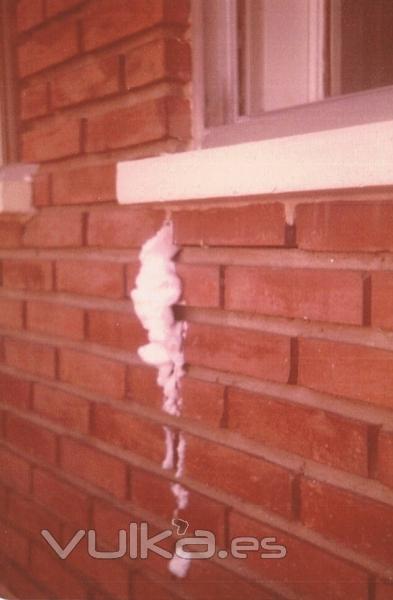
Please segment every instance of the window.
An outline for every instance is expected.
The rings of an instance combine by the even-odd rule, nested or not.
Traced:
[[[393,0],[197,0],[198,61],[199,73],[197,87],[200,91],[199,103],[203,113],[200,136],[205,147],[335,128],[391,118],[393,113]]]
[[[119,202],[125,204],[148,202],[244,197],[294,193],[365,188],[393,189],[392,157],[393,153],[393,0],[193,0],[193,26],[194,84],[193,113],[199,116],[194,122],[194,145],[191,151],[119,163],[117,173],[117,191]]]

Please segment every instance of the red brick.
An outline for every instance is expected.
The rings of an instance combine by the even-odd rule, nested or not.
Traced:
[[[5,436],[5,424],[6,412],[2,410],[0,410],[0,438],[4,438]]]
[[[27,76],[72,57],[78,53],[78,44],[77,23],[70,21],[66,22],[62,22],[50,24],[36,32],[18,47],[18,59],[19,73],[21,77]]]
[[[93,526],[97,535],[97,540],[101,540],[113,547],[115,547],[119,540],[118,532],[122,529],[128,531],[131,522],[138,522],[139,520],[127,510],[122,510],[106,502],[99,500],[95,500],[93,506]]]
[[[111,0],[96,0],[93,4],[89,4],[85,13],[84,28],[84,39],[85,49],[90,50],[102,46],[152,27],[160,23],[171,24],[186,24],[189,16],[189,2],[185,0],[141,0],[131,3],[126,0],[117,0],[116,11],[113,11],[113,4]]]
[[[391,391],[393,384],[393,353],[384,350],[356,345],[313,339],[299,339],[299,384],[325,392],[388,407],[393,406]]]
[[[393,595],[393,584],[391,583],[377,582],[375,599],[378,600],[391,600],[391,599]]]
[[[232,600],[256,600],[273,600],[272,592],[267,592],[247,581],[237,574],[221,567],[217,565],[210,560],[193,560],[191,567],[186,578],[177,581],[177,587],[189,593],[193,600],[215,600],[219,599]]]
[[[219,267],[214,265],[194,265],[181,263],[176,265],[176,271],[181,280],[182,286],[182,295],[181,299],[187,305],[198,307],[218,307],[220,303],[220,280]]]
[[[68,119],[67,121],[55,122],[49,125],[37,127],[22,134],[22,157],[24,161],[41,162],[63,158],[79,154],[81,149],[80,128],[80,121],[75,119]]]
[[[171,487],[172,481],[161,477],[155,474],[133,468],[131,473],[130,490],[130,495],[132,504],[166,520],[171,520],[173,514],[175,503],[175,498],[171,491]]]
[[[124,297],[124,268],[122,264],[103,261],[92,261],[65,260],[57,262],[57,290],[75,294],[105,297],[117,299]]]
[[[89,402],[85,399],[79,396],[72,394],[36,383],[34,387],[33,406],[34,410],[43,416],[60,424],[65,427],[78,431],[82,433],[87,433],[89,428]]]
[[[44,529],[49,530],[56,539],[61,540],[62,525],[59,519],[45,509],[31,502],[31,500],[12,494],[9,501],[7,515],[9,521],[15,526],[39,540],[41,532]]]
[[[393,463],[393,431],[382,430],[379,435],[378,444],[378,454],[377,477],[382,483],[390,487],[393,487],[393,471],[392,467]]]
[[[108,543],[110,549],[117,549],[119,546],[119,529],[128,530],[130,523],[134,523],[138,525],[142,522],[146,522],[145,518],[142,519],[138,516],[127,511],[120,510],[103,502],[96,502],[94,506],[93,521],[94,527],[97,534],[97,540]],[[151,571],[158,572],[160,578],[164,578],[167,582],[171,577],[168,568],[168,559],[149,552],[148,559],[132,559],[132,566],[143,570],[147,568]],[[160,542],[160,547],[173,553],[174,537],[172,536]],[[148,531],[148,535],[151,537],[163,531],[162,527],[158,528],[147,521]],[[106,600],[106,597],[98,596],[102,600]],[[128,600],[128,594],[123,600]],[[96,565],[98,561],[93,561]]]
[[[283,449],[332,466],[366,476],[368,471],[368,425],[315,408],[300,405],[275,398],[238,389],[230,388],[228,392],[228,428],[258,442]]]
[[[27,454],[50,463],[55,463],[56,459],[56,437],[52,432],[15,415],[8,414],[6,424],[6,439],[13,445]]]
[[[82,309],[76,307],[63,305],[64,304],[50,302],[30,301],[27,304],[27,329],[50,335],[56,335],[69,338],[76,340],[81,340],[84,336],[84,313]]]
[[[153,422],[131,414],[117,410],[103,404],[96,404],[94,414],[94,434],[104,441],[114,445],[131,451],[136,454],[153,461],[161,464],[165,456],[165,434],[162,426]]]
[[[3,286],[7,288],[34,291],[51,291],[53,284],[52,264],[48,261],[40,260],[11,260],[3,260]]]
[[[163,401],[163,392],[156,382],[157,378],[157,371],[155,368],[136,365],[128,366],[126,383],[128,399],[134,402],[159,409],[161,409]]]
[[[284,468],[257,457],[198,438],[186,435],[186,449],[185,474],[207,485],[238,497],[290,518],[292,513],[292,493],[293,475]]]
[[[140,269],[140,261],[133,263],[127,265],[126,271],[126,275],[127,283],[126,282],[127,295],[135,286],[136,282],[136,278],[139,273]]]
[[[35,469],[33,473],[33,495],[35,499],[61,518],[83,529],[87,529],[89,525],[89,509],[90,503],[87,495],[69,484],[40,469]]]
[[[96,589],[91,592],[90,597],[89,595],[90,600],[107,600],[107,594],[101,589]]]
[[[363,285],[362,274],[358,272],[352,272],[308,269],[289,269],[250,267],[238,267],[234,266],[226,268],[225,285],[225,307],[230,310],[237,310],[260,313],[277,316],[360,325],[363,320]]]
[[[372,285],[371,283],[372,296],[371,303],[372,325],[384,329],[393,329],[393,303],[392,299],[393,295],[393,273],[389,272],[378,272],[372,274]]]
[[[175,505],[175,499],[171,488],[172,482],[150,473],[137,469],[133,469],[131,477],[131,495],[132,503],[149,512],[170,521],[172,520]],[[188,536],[197,529],[204,529],[215,533],[217,544],[225,544],[225,518],[226,508],[221,504],[191,490],[187,490],[189,495],[187,506],[178,512],[178,517],[189,522]]]
[[[11,487],[13,490],[17,490],[25,493],[29,492],[31,479],[29,463],[8,450],[4,448],[0,448],[0,479],[4,485]]]
[[[69,349],[62,349],[60,355],[60,379],[66,382],[116,399],[120,399],[124,396],[125,388],[125,365],[120,363],[106,358]]]
[[[4,554],[23,567],[27,568],[29,557],[29,547],[28,540],[14,529],[14,528],[0,521],[0,530],[2,542],[0,553]]]
[[[393,523],[393,507],[389,505],[364,497],[349,492],[318,481],[305,479],[301,485],[301,520],[306,526],[319,532],[325,537],[339,541],[345,546],[352,548],[373,558],[391,566],[393,541],[393,531],[389,524]]]
[[[5,515],[6,514],[7,506],[7,499],[8,497],[7,490],[2,487],[0,487],[0,509],[1,513]]]
[[[16,220],[6,219],[0,219],[0,248],[17,248],[21,246],[23,230],[23,225]]]
[[[55,349],[49,346],[26,341],[27,340],[5,339],[5,349],[6,363],[11,366],[21,370],[41,376],[51,378],[55,378]]]
[[[131,50],[126,56],[125,70],[126,74],[126,85],[128,89],[143,86],[161,80],[167,79],[185,82],[190,81],[191,71],[191,57],[190,46],[186,42],[176,39],[159,39]]]
[[[30,600],[33,598],[36,600],[47,600],[48,594],[35,584],[27,574],[10,562],[6,562],[0,560],[2,579],[7,587],[21,600]]]
[[[179,600],[179,596],[175,595],[172,591],[168,591],[161,586],[160,582],[147,579],[136,572],[132,579],[132,588],[135,598],[139,599],[140,598],[144,600]]]
[[[42,22],[44,13],[43,8],[43,0],[20,0],[17,4],[16,12],[17,26],[18,31],[25,31],[34,27]]]
[[[336,600],[346,600],[351,597],[360,600],[368,600],[368,577],[366,572],[353,566],[349,563],[335,557],[307,542],[291,536],[284,532],[232,512],[230,516],[230,539],[241,536],[249,536],[256,537],[260,540],[270,537],[277,539],[275,543],[284,545],[287,550],[286,557],[278,560],[261,559],[259,552],[250,552],[243,563],[254,571],[260,580],[283,585],[295,593],[296,597],[306,600],[325,600],[329,598]]]
[[[189,363],[210,368],[217,369],[280,382],[287,382],[289,378],[290,366],[290,339],[279,335],[231,327],[227,327],[190,323],[186,340],[186,361]]]
[[[38,581],[48,587],[57,598],[72,598],[78,600],[83,600],[87,598],[87,591],[82,582],[68,572],[65,567],[66,561],[61,561],[53,551],[44,549],[37,545],[33,545],[31,555],[31,569],[34,573]]]
[[[46,10],[48,18],[75,7],[83,2],[83,0],[50,0],[47,4]]]
[[[52,187],[53,199],[53,203],[58,205],[71,204],[78,204],[102,202],[113,200],[117,198],[115,189],[116,181],[116,174],[115,165],[111,164],[105,164],[98,166],[93,166],[65,171],[58,171],[53,173],[53,182]]]
[[[192,136],[192,128],[191,105],[190,100],[177,96],[174,96],[167,98],[168,128],[168,136],[177,140],[189,141]]]
[[[51,182],[49,174],[42,173],[34,177],[33,182],[33,203],[35,207],[48,206],[51,202]]]
[[[48,86],[46,82],[43,82],[23,88],[20,93],[20,103],[21,117],[25,120],[38,117],[45,115],[49,112],[48,97]]]
[[[77,477],[105,490],[109,493],[120,498],[124,498],[126,494],[127,482],[127,468],[124,462],[95,448],[70,439],[63,439],[61,445],[61,464],[64,469]]]
[[[211,426],[219,426],[223,417],[224,407],[224,396],[225,388],[223,385],[213,382],[202,381],[188,376],[181,380],[181,394],[182,400],[181,413],[182,417],[200,421]]]
[[[31,247],[46,248],[59,247],[57,248],[68,247],[78,247],[82,245],[82,214],[74,213],[69,213],[66,215],[63,213],[42,213],[42,212],[28,221],[26,225],[23,240],[24,246]]]
[[[139,247],[143,244],[161,228],[165,215],[163,210],[118,208],[116,209],[99,210],[89,213],[88,232],[88,245],[92,246],[108,248],[124,248]]]
[[[93,342],[133,352],[135,352],[140,345],[147,343],[147,336],[139,321],[133,314],[109,311],[97,311],[93,310],[88,312],[88,339]]]
[[[99,585],[101,590],[96,592],[101,594],[102,600],[106,600],[110,598],[114,600],[127,600],[130,598],[129,593],[129,571],[125,568],[124,563],[118,560],[100,560],[89,556],[87,549],[87,537],[78,545],[68,558],[68,563],[80,573],[80,577],[82,581],[91,580]],[[97,546],[99,550],[101,541],[97,534]],[[114,548],[109,548],[109,551],[119,548],[118,541]],[[70,534],[67,541],[74,535],[75,529]],[[89,594],[89,599],[93,597]]]
[[[333,202],[299,205],[296,210],[297,239],[299,247],[308,250],[337,251],[380,251],[393,249],[393,202],[377,202],[373,201],[357,202],[339,200],[339,202]]]
[[[56,73],[51,80],[52,103],[55,108],[59,108],[103,97],[117,92],[119,88],[119,57],[115,56],[111,56],[100,59],[94,57],[90,57],[87,63],[71,68],[69,67],[61,72]]]
[[[22,329],[23,325],[23,305],[22,301],[15,300],[6,298],[0,298],[0,327],[8,328],[13,329]]]
[[[284,209],[281,204],[275,204],[264,204],[235,207],[215,208],[204,210],[182,210],[173,214],[175,242],[180,245],[234,246],[285,246],[285,220]]]
[[[87,130],[87,152],[103,152],[114,149],[132,146],[164,139],[169,137],[167,111],[168,98],[160,98],[122,109],[115,110],[102,114],[92,116],[88,121]]]

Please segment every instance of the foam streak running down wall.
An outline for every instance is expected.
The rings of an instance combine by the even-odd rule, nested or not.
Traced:
[[[181,398],[179,383],[183,373],[184,358],[182,346],[187,324],[183,322],[176,322],[172,307],[181,297],[181,287],[173,259],[179,248],[173,244],[172,222],[166,222],[156,235],[145,242],[139,255],[141,266],[136,282],[136,287],[130,292],[137,315],[148,334],[149,343],[139,348],[138,353],[143,361],[158,368],[157,384],[163,389],[163,410],[174,416],[181,416]],[[181,432],[178,437],[172,428],[164,426],[166,453],[162,465],[163,469],[176,469],[175,478],[181,477],[185,458],[185,441]],[[175,499],[174,518],[178,516],[178,512],[187,506],[188,492],[178,482],[170,486]],[[171,572],[180,577],[184,577],[190,565],[189,561],[175,556],[168,565]]]

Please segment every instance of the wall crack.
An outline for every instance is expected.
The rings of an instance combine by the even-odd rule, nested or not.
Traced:
[[[174,314],[173,307],[181,297],[181,283],[175,268],[174,258],[179,249],[173,242],[173,223],[167,219],[160,230],[142,246],[139,256],[141,267],[136,279],[135,286],[130,295],[137,315],[148,335],[148,343],[138,348],[138,354],[145,363],[155,366],[158,370],[157,383],[163,390],[163,398],[162,411],[178,418],[181,414],[182,402],[179,382],[184,374],[184,363],[183,342],[187,329],[187,324],[183,321],[176,321]],[[183,473],[186,450],[186,442],[183,434],[168,426],[163,426],[166,451],[162,464],[163,469],[175,469],[175,479],[180,479]],[[180,510],[184,510],[187,506],[189,493],[180,483],[171,483],[171,491],[174,497],[173,519],[177,518]],[[191,562],[175,555],[169,563],[169,570],[178,577],[185,577]]]

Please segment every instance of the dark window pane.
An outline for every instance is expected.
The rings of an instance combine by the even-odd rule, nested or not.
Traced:
[[[341,0],[341,93],[344,94],[393,84],[393,0]]]

